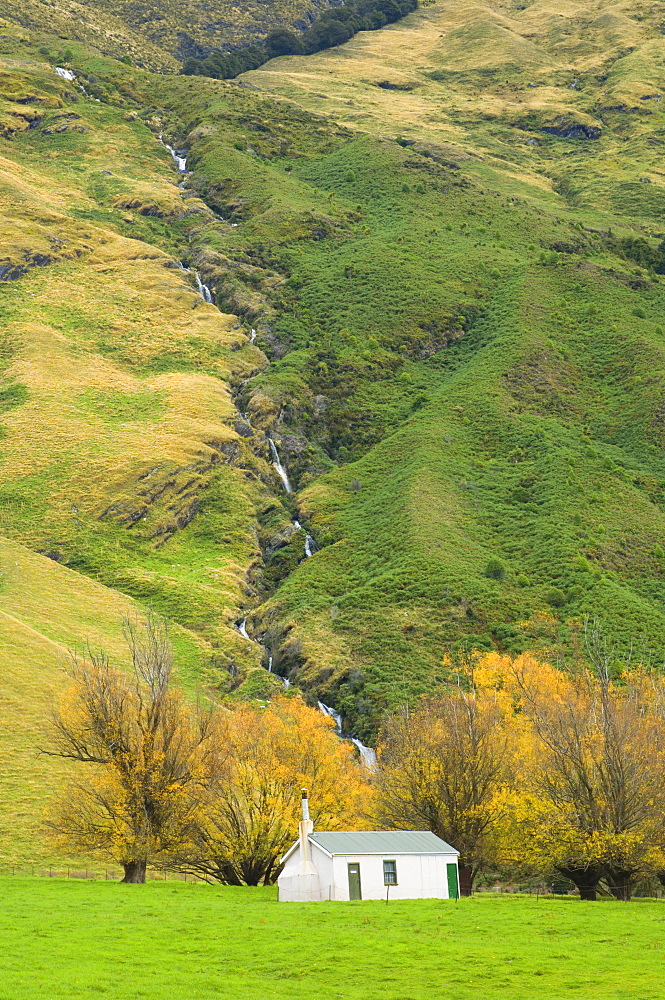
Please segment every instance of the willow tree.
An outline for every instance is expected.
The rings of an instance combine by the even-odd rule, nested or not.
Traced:
[[[378,751],[379,765],[377,809],[379,822],[389,828],[428,829],[459,850],[460,893],[467,896],[472,892],[474,880],[481,868],[495,857],[499,831],[506,814],[506,791],[510,784],[512,757],[508,735],[504,726],[500,704],[492,691],[477,688],[472,675],[435,697],[422,700],[413,711],[405,709],[387,718],[381,730]]]
[[[217,716],[212,737],[214,752],[207,756],[202,784],[204,799],[189,840],[172,859],[180,869],[231,885],[273,883],[280,871],[280,858],[297,837],[302,786],[309,788],[311,816],[316,826],[330,830],[363,826],[369,811],[370,788],[350,742],[338,739],[332,720],[306,705],[299,696],[275,697],[267,707],[246,703]]]
[[[126,621],[124,631],[130,653],[131,669],[124,670],[112,665],[106,653],[86,649],[83,655],[73,657],[68,671],[72,682],[54,716],[54,738],[44,752],[78,763],[80,773],[53,805],[47,823],[61,846],[104,855],[123,865],[125,882],[144,883],[148,861],[157,860],[186,840],[200,803],[194,789],[202,773],[211,730],[211,713],[192,709],[172,683],[173,655],[166,620],[150,615],[143,627]]]

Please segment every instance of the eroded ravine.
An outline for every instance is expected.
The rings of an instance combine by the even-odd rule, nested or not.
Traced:
[[[375,771],[377,767],[376,752],[357,738],[345,732],[341,715],[333,708],[319,701],[318,706],[321,712],[334,721],[337,735],[342,739],[350,741],[357,750],[361,763],[370,771]],[[266,432],[266,438],[271,463],[281,483],[284,492],[288,497],[295,493],[286,468],[281,459],[277,442]],[[272,674],[274,659],[272,654],[260,637],[250,635],[247,628],[248,617],[246,614],[235,626],[240,636],[260,650],[260,660],[267,671]],[[191,274],[194,278],[198,292],[205,303],[216,307],[216,300],[212,290],[202,279],[197,268],[188,268],[179,260],[177,265],[184,273]],[[304,559],[312,558],[318,549],[315,539],[309,531],[302,526],[298,518],[293,517],[291,522],[296,532],[304,532]],[[164,141],[162,133],[158,137],[160,142],[169,152],[179,173],[187,175],[187,150],[177,150]],[[235,392],[234,401],[238,414],[250,430],[253,438],[257,436],[248,414],[241,409],[240,392]],[[254,344],[258,332],[252,326],[248,335],[248,343]],[[290,678],[279,675],[285,690],[290,687]],[[242,383],[240,390],[245,392],[245,386],[251,378]]]

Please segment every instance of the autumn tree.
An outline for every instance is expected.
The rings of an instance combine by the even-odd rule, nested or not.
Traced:
[[[378,821],[389,828],[428,829],[459,850],[460,893],[470,895],[477,872],[495,855],[497,834],[505,814],[505,794],[511,780],[512,760],[508,734],[503,724],[501,706],[493,691],[478,687],[473,671],[466,671],[458,683],[437,696],[424,699],[411,711],[405,708],[386,719],[379,739]]]
[[[112,665],[106,653],[85,649],[84,654],[74,656],[68,670],[72,683],[54,717],[54,739],[44,752],[72,760],[85,768],[54,805],[47,825],[62,846],[105,854],[124,866],[124,882],[145,882],[147,862],[159,858],[185,840],[198,807],[198,796],[192,793],[203,769],[211,730],[211,712],[191,709],[172,684],[173,655],[166,620],[150,615],[143,627],[126,621],[124,631],[130,652],[131,668],[124,671]]]
[[[351,744],[336,737],[333,721],[305,704],[299,696],[277,697],[265,708],[249,702],[217,716],[212,735],[213,753],[206,759],[203,802],[190,842],[172,858],[180,869],[231,885],[272,883],[280,871],[280,859],[297,836],[302,787],[309,788],[311,815],[315,825],[329,830],[362,827],[371,792]]]
[[[658,712],[655,683],[644,670],[635,670],[614,683],[608,658],[594,654],[592,664],[567,673],[522,656],[511,667],[519,708],[531,723],[531,747],[523,753],[525,851],[536,862],[549,865],[576,885],[583,899],[594,900],[602,879],[618,899],[628,899],[635,881],[658,866],[662,857],[663,829],[664,726]]]

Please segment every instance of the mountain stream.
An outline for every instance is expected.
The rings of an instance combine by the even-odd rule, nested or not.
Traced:
[[[349,740],[357,749],[362,763],[368,770],[374,772],[378,770],[377,756],[375,751],[371,748],[365,745],[358,739],[350,736],[343,732],[343,723],[341,715],[332,708],[319,700],[317,704],[320,711],[327,716],[333,719],[338,737],[342,739]]]
[[[356,738],[344,733],[341,715],[332,708],[319,701],[318,706],[323,713],[334,720],[337,734],[341,739],[349,740],[356,748],[363,766],[373,772],[377,770],[377,760],[375,751]],[[281,481],[285,491],[289,495],[294,492],[286,470],[281,461],[276,443],[269,435],[268,441],[272,463]],[[268,672],[272,673],[273,657],[264,645],[251,637],[247,630],[247,615],[235,625],[238,632],[244,639],[257,645],[263,650]],[[164,141],[161,132],[158,140],[170,153],[180,173],[184,174],[187,170],[187,158],[185,150],[176,151]],[[298,520],[294,518],[292,523],[297,531],[305,531],[304,550],[307,559],[312,557],[317,550],[316,542],[311,534],[304,529]],[[198,271],[193,269],[198,292],[205,303],[216,306],[211,290],[202,280]],[[254,344],[256,337],[256,330],[252,327],[249,336],[249,343]],[[193,273],[179,260],[177,265],[183,272]],[[285,689],[289,689],[290,683],[288,678],[281,677]],[[240,414],[251,429],[247,413]]]

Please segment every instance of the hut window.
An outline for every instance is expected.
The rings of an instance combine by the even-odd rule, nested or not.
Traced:
[[[396,885],[397,883],[396,861],[392,860],[383,860],[384,885]]]

